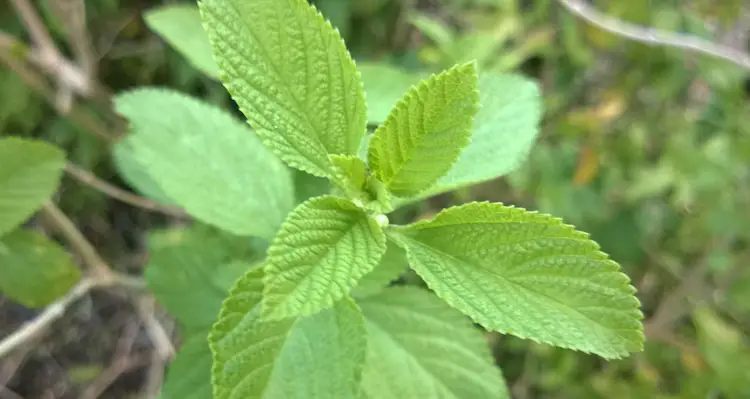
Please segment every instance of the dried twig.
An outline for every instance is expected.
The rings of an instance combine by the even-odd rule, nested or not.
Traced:
[[[62,22],[68,41],[71,46],[76,58],[77,63],[91,81],[96,74],[96,69],[97,57],[90,37],[86,28],[86,13],[84,0],[57,0],[51,3],[51,6]]]
[[[80,396],[81,399],[94,399],[100,396],[122,374],[147,364],[147,356],[143,353],[132,355],[132,348],[140,332],[140,324],[137,320],[126,325],[119,339],[108,368],[95,379],[90,386],[85,389]]]
[[[54,229],[58,231],[80,257],[89,270],[89,275],[81,280],[65,295],[44,309],[40,315],[0,342],[0,358],[17,348],[31,341],[48,329],[51,324],[62,316],[70,305],[96,287],[122,286],[135,290],[141,290],[144,286],[143,282],[139,279],[118,273],[112,270],[100,256],[93,246],[76,227],[72,221],[50,201],[42,207],[42,212]]]
[[[602,13],[595,9],[585,0],[558,0],[564,7],[582,19],[602,29],[619,36],[649,45],[678,48],[684,50],[699,53],[726,60],[746,69],[750,69],[750,55],[742,51],[720,45],[691,35],[675,33],[629,23]]]
[[[25,44],[6,34],[0,31],[0,62],[4,63],[10,70],[18,75],[24,82],[29,87],[38,93],[50,104],[66,117],[74,124],[83,130],[91,133],[105,140],[111,140],[117,136],[112,134],[109,129],[99,120],[91,114],[76,104],[73,104],[71,109],[66,112],[58,102],[57,95],[43,76],[28,64],[22,55],[29,52]]]
[[[150,338],[155,350],[162,361],[167,361],[173,358],[175,351],[170,338],[159,321],[155,318],[155,302],[153,297],[141,297],[136,304],[136,308],[144,324],[146,331]]]
[[[708,269],[708,262],[704,259],[685,274],[681,279],[681,283],[665,296],[652,316],[646,322],[644,328],[646,336],[650,339],[658,340],[671,336],[673,324],[688,313],[690,306],[685,299],[692,295],[698,299],[706,295],[707,288],[704,279]]]
[[[66,294],[61,298],[46,307],[43,312],[34,319],[27,323],[7,337],[0,341],[0,359],[19,347],[34,340],[47,331],[51,324],[64,315],[68,307],[89,292],[92,288],[99,287],[117,285],[133,286],[142,287],[141,283],[127,276],[113,275],[104,280],[88,277],[82,279]]]
[[[98,279],[105,282],[111,278],[113,274],[106,262],[101,258],[96,250],[77,228],[73,222],[56,206],[52,202],[48,202],[42,207],[42,212],[53,228],[63,235],[70,245],[75,251],[90,270],[92,275]]]
[[[69,163],[65,167],[65,171],[71,176],[77,180],[113,198],[125,203],[148,210],[162,213],[179,218],[186,218],[188,215],[180,208],[163,204],[134,194],[119,188],[104,181],[99,179],[93,174],[73,164]]]
[[[90,97],[93,91],[92,80],[81,68],[67,60],[59,51],[46,28],[29,0],[13,0],[13,4],[17,12],[28,31],[34,44],[33,49],[27,55],[29,59],[51,76],[55,77],[59,85],[57,109],[68,110],[72,102],[72,93],[77,93],[84,97]]]

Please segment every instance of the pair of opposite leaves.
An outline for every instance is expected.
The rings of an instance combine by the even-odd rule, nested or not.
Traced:
[[[414,196],[431,186],[450,169],[470,139],[470,125],[478,103],[475,64],[459,65],[412,88],[376,131],[367,151],[367,166],[357,157],[366,127],[365,101],[359,74],[340,36],[315,9],[302,0],[276,1],[203,0],[199,5],[215,58],[222,73],[223,82],[265,145],[292,167],[329,179],[357,201],[329,196],[315,198],[297,207],[288,217],[273,242],[266,261],[261,315],[267,319],[280,319],[315,313],[346,296],[359,279],[376,267],[386,248],[386,232],[376,216],[391,209],[389,193],[403,197]],[[629,281],[588,236],[554,218],[498,204],[475,203],[442,211],[434,220],[403,227],[389,226],[388,238],[407,250],[410,263],[440,297],[489,329],[615,358],[641,348],[643,339],[639,305]]]

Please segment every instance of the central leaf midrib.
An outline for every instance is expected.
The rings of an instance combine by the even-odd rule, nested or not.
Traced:
[[[311,130],[319,144],[325,149],[325,147],[320,139],[318,129],[315,127],[305,109],[293,94],[291,88],[288,84],[287,80],[280,74],[279,69],[275,63],[273,58],[269,56],[269,52],[258,38],[255,32],[245,23],[243,23],[244,28],[253,38],[261,50],[263,55],[275,76],[278,85],[284,88],[286,98],[291,100],[292,104],[298,108],[301,112],[301,118],[308,126]],[[326,174],[329,170],[328,165],[320,165],[317,160],[312,159],[308,156],[300,148],[294,140],[285,140],[300,154]],[[233,2],[230,2],[231,6],[236,14],[241,16],[241,14]],[[293,10],[292,12],[296,19],[298,13]],[[250,85],[246,79],[241,80],[247,84]],[[280,33],[280,40],[284,35]],[[307,63],[307,57],[305,59]]]
[[[302,264],[298,264],[297,267],[305,267],[307,270],[299,281],[292,289],[286,299],[293,293],[299,291],[303,285],[303,283],[307,283],[311,276],[322,268],[322,264],[321,260],[326,259],[336,248],[341,241],[351,234],[355,227],[359,225],[361,219],[357,218],[353,218],[345,230],[334,230],[341,233],[321,254],[308,262]]]
[[[492,275],[502,280],[508,284],[542,297],[554,305],[562,307],[573,313],[577,314],[598,327],[605,332],[610,332],[611,329],[592,319],[578,310],[563,302],[557,300],[544,293],[541,293],[524,285],[508,279],[504,276],[493,272]],[[424,249],[448,258],[468,268],[474,268],[475,266],[451,254],[446,253],[424,243],[418,240],[404,235],[405,238],[411,242],[415,243],[419,246]],[[625,338],[618,334],[614,334],[623,341]],[[472,283],[477,287],[482,287],[482,284]],[[484,294],[489,297],[488,293],[482,289]],[[479,310],[475,306],[471,305],[475,310]],[[489,269],[483,268],[482,269],[489,272]],[[461,274],[466,277],[466,273]],[[454,292],[453,288],[449,288]]]

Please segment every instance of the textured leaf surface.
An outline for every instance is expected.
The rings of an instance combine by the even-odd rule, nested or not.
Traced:
[[[291,175],[288,170],[272,153],[268,151],[250,130],[223,110],[174,91],[150,88],[136,90],[119,95],[116,100],[117,111],[129,119],[135,133],[128,138],[135,159],[148,170],[148,174],[169,197],[197,219],[239,235],[254,235],[266,238],[273,237],[285,216],[293,208],[294,196]]]
[[[394,229],[391,237],[407,249],[410,265],[441,298],[486,328],[554,345],[596,354],[606,358],[618,358],[642,349],[644,339],[638,301],[627,276],[621,273],[619,266],[600,251],[598,245],[581,232],[553,217],[499,204],[472,203],[442,211],[432,220]]]
[[[359,63],[357,66],[360,71],[366,95],[368,123],[380,124],[385,121],[392,109],[409,89],[413,86],[419,83],[421,79],[420,75],[410,73],[383,63],[366,62],[368,63]]]
[[[538,134],[541,115],[541,100],[539,90],[535,83],[518,75],[488,73],[481,76],[479,80],[480,100],[481,107],[474,120],[471,142],[462,152],[457,162],[429,191],[431,195],[478,183],[502,176],[516,169],[526,158],[532,145]]]
[[[212,355],[208,345],[207,337],[211,327],[218,317],[222,301],[226,299],[230,288],[239,277],[252,268],[252,264],[260,259],[265,253],[261,240],[229,235],[205,225],[195,224],[189,228],[151,231],[148,237],[150,260],[144,273],[148,287],[158,300],[179,322],[184,340],[175,358],[169,366],[162,392],[162,398],[212,399],[211,375]]]
[[[460,157],[446,175],[442,176],[434,186],[411,200],[416,200],[503,176],[518,168],[525,160],[539,132],[539,125],[541,118],[541,96],[536,83],[520,75],[482,72],[479,76],[480,108],[474,119],[470,144],[461,153]],[[397,102],[401,95],[413,84],[419,81],[419,75],[407,72],[386,64],[368,63],[360,66],[368,102],[368,118],[371,123],[380,123],[384,121],[383,111],[387,113]]]
[[[371,295],[379,292],[383,290],[392,282],[405,272],[408,264],[405,251],[395,244],[389,241],[387,244],[387,249],[379,263],[375,268],[360,279],[352,293],[357,297],[361,297]]]
[[[345,156],[337,155],[332,155],[330,158],[332,163],[334,182],[347,193],[349,198],[354,198],[364,190],[367,179],[367,167],[364,162],[358,157],[349,155]]]
[[[65,161],[65,154],[58,148],[40,141],[10,137],[0,139],[0,236],[14,229],[20,225],[42,206],[54,193],[60,180]]]
[[[483,336],[466,317],[426,291],[411,287],[396,287],[386,289],[381,293],[358,301],[366,320],[368,335],[368,355],[362,379],[365,396],[372,399],[453,398],[457,399],[470,398],[509,398],[508,393],[500,371],[495,365]]]
[[[341,37],[321,15],[304,0],[254,0],[203,0],[200,4],[205,26],[226,87],[264,143],[291,166],[322,177],[331,175],[328,154],[355,155],[366,129],[366,110],[361,79]]]
[[[257,398],[344,399],[357,397],[366,348],[366,332],[362,315],[354,303],[349,299],[342,300],[333,307],[310,316],[266,322],[260,321],[260,304],[262,288],[262,269],[256,269],[249,272],[239,280],[224,303],[219,320],[213,328],[209,340],[214,356],[213,380],[215,399],[238,398],[248,399]]]
[[[196,68],[213,79],[219,79],[219,69],[212,56],[210,44],[207,36],[202,27],[200,13],[196,5],[170,5],[153,9],[145,13],[144,20],[148,26],[188,60]]]
[[[146,168],[139,163],[134,156],[132,146],[130,142],[132,134],[116,142],[112,147],[112,155],[115,166],[121,177],[136,191],[142,195],[151,199],[165,204],[169,204],[173,203],[155,181],[149,175]]]
[[[195,226],[188,229],[171,229],[151,232],[149,236],[150,259],[145,272],[146,281],[149,289],[155,296],[157,300],[180,324],[184,328],[191,332],[207,332],[216,320],[223,300],[227,297],[229,289],[237,278],[250,268],[249,264],[259,260],[263,253],[257,244],[246,238],[234,237],[214,231],[202,226]]]
[[[369,144],[368,163],[376,177],[385,184],[392,193],[401,197],[413,196],[428,188],[450,169],[464,147],[469,144],[472,120],[478,108],[477,73],[473,63],[456,66],[438,75],[434,75],[410,90],[391,112],[384,124],[378,128]]]
[[[349,293],[359,279],[375,267],[386,250],[386,242],[384,233],[374,220],[348,200],[327,196],[315,198],[300,205],[290,214],[269,249],[265,265],[266,274],[263,301],[263,317],[275,319],[314,313],[329,306]]]
[[[45,306],[65,294],[80,279],[80,271],[72,262],[67,252],[54,242],[39,234],[25,231],[18,230],[0,238],[0,291],[13,300],[30,308],[36,308]]]
[[[212,354],[207,341],[207,333],[190,335],[182,344],[169,366],[161,393],[161,399],[213,399],[213,392],[211,381]]]

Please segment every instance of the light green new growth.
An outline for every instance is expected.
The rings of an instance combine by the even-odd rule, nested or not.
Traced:
[[[443,210],[434,219],[391,230],[389,236],[406,249],[411,266],[441,298],[488,329],[558,346],[597,354],[606,358],[618,358],[642,349],[644,339],[638,301],[634,295],[635,291],[616,263],[610,260],[588,236],[554,217],[494,203],[472,203]]]
[[[287,169],[260,141],[248,128],[225,111],[175,91],[145,87],[118,95],[115,101],[116,110],[130,121],[133,134],[127,139],[133,157],[148,173],[168,197],[198,219],[238,235],[252,235],[270,239],[274,236],[286,215],[293,207],[294,197],[291,175]]]
[[[367,165],[359,158],[352,155],[331,155],[330,158],[332,165],[333,176],[332,181],[341,189],[346,193],[349,198],[357,198],[361,200],[365,200],[364,196],[367,182]]]
[[[424,81],[412,88],[394,108],[383,125],[378,128],[369,144],[368,163],[374,174],[393,194],[402,197],[413,196],[428,188],[447,172],[460,155],[462,149],[469,144],[472,120],[478,109],[477,71],[474,63],[460,65]]]
[[[382,124],[387,118],[394,106],[412,86],[417,85],[422,80],[420,75],[412,74],[384,63],[366,62],[358,62],[357,67],[360,72],[362,79],[367,101],[368,122],[374,124]]]
[[[311,198],[290,212],[273,239],[263,266],[244,273],[225,301],[209,338],[214,357],[213,381],[215,398],[410,398],[414,397],[475,398],[508,398],[506,387],[480,335],[461,312],[488,329],[615,359],[643,348],[642,315],[630,281],[588,236],[550,216],[498,204],[476,203],[444,210],[434,220],[392,227],[386,214],[393,209],[392,196],[422,198],[504,175],[521,163],[538,132],[540,97],[537,85],[517,76],[487,74],[478,81],[475,63],[461,64],[412,86],[371,137],[364,138],[366,113],[360,76],[339,35],[306,0],[203,0],[199,6],[223,82],[265,145],[292,167],[331,180],[334,194]],[[448,305],[418,289],[385,287],[407,269],[407,262]],[[403,73],[398,85],[412,78]],[[391,88],[380,97],[391,98]],[[172,191],[165,193],[179,203]],[[355,296],[362,310],[349,297]]]
[[[265,271],[262,313],[264,318],[275,319],[312,314],[330,306],[348,294],[362,276],[373,270],[386,250],[385,234],[374,219],[348,200],[330,196],[325,196],[312,199],[300,205],[290,214],[269,249],[265,265]]]
[[[0,292],[13,300],[30,308],[38,308],[46,306],[66,293],[80,279],[80,271],[73,263],[67,252],[56,243],[37,233],[17,230],[0,238]]]
[[[358,300],[359,305],[365,317],[368,334],[368,355],[362,378],[362,385],[366,397],[372,399],[446,398],[455,399],[496,399],[509,398],[501,372],[495,365],[482,334],[466,317],[426,291],[412,287],[395,287],[386,289],[377,295]]]
[[[339,34],[306,0],[204,0],[199,4],[215,57],[221,71],[222,80],[246,117],[266,145],[291,166],[321,177],[331,177],[329,154],[355,155],[366,129],[366,108],[360,75]]]
[[[463,150],[458,160],[448,172],[432,187],[425,194],[435,195],[500,177],[516,169],[527,156],[539,131],[539,121],[541,117],[541,96],[537,83],[517,75],[486,73],[479,76],[480,108],[474,120],[470,145]]]
[[[356,305],[349,298],[340,301],[330,308],[310,316],[273,321],[262,321],[260,315],[263,269],[255,269],[239,279],[224,304],[220,316],[209,337],[209,343],[214,354],[213,381],[215,399],[241,398],[246,399],[260,398],[339,399],[358,398],[360,378],[365,359],[366,335],[363,317]]]
[[[41,141],[10,137],[0,138],[0,236],[11,231],[23,223],[45,203],[53,195],[59,183],[65,162],[65,154],[57,148]]]

